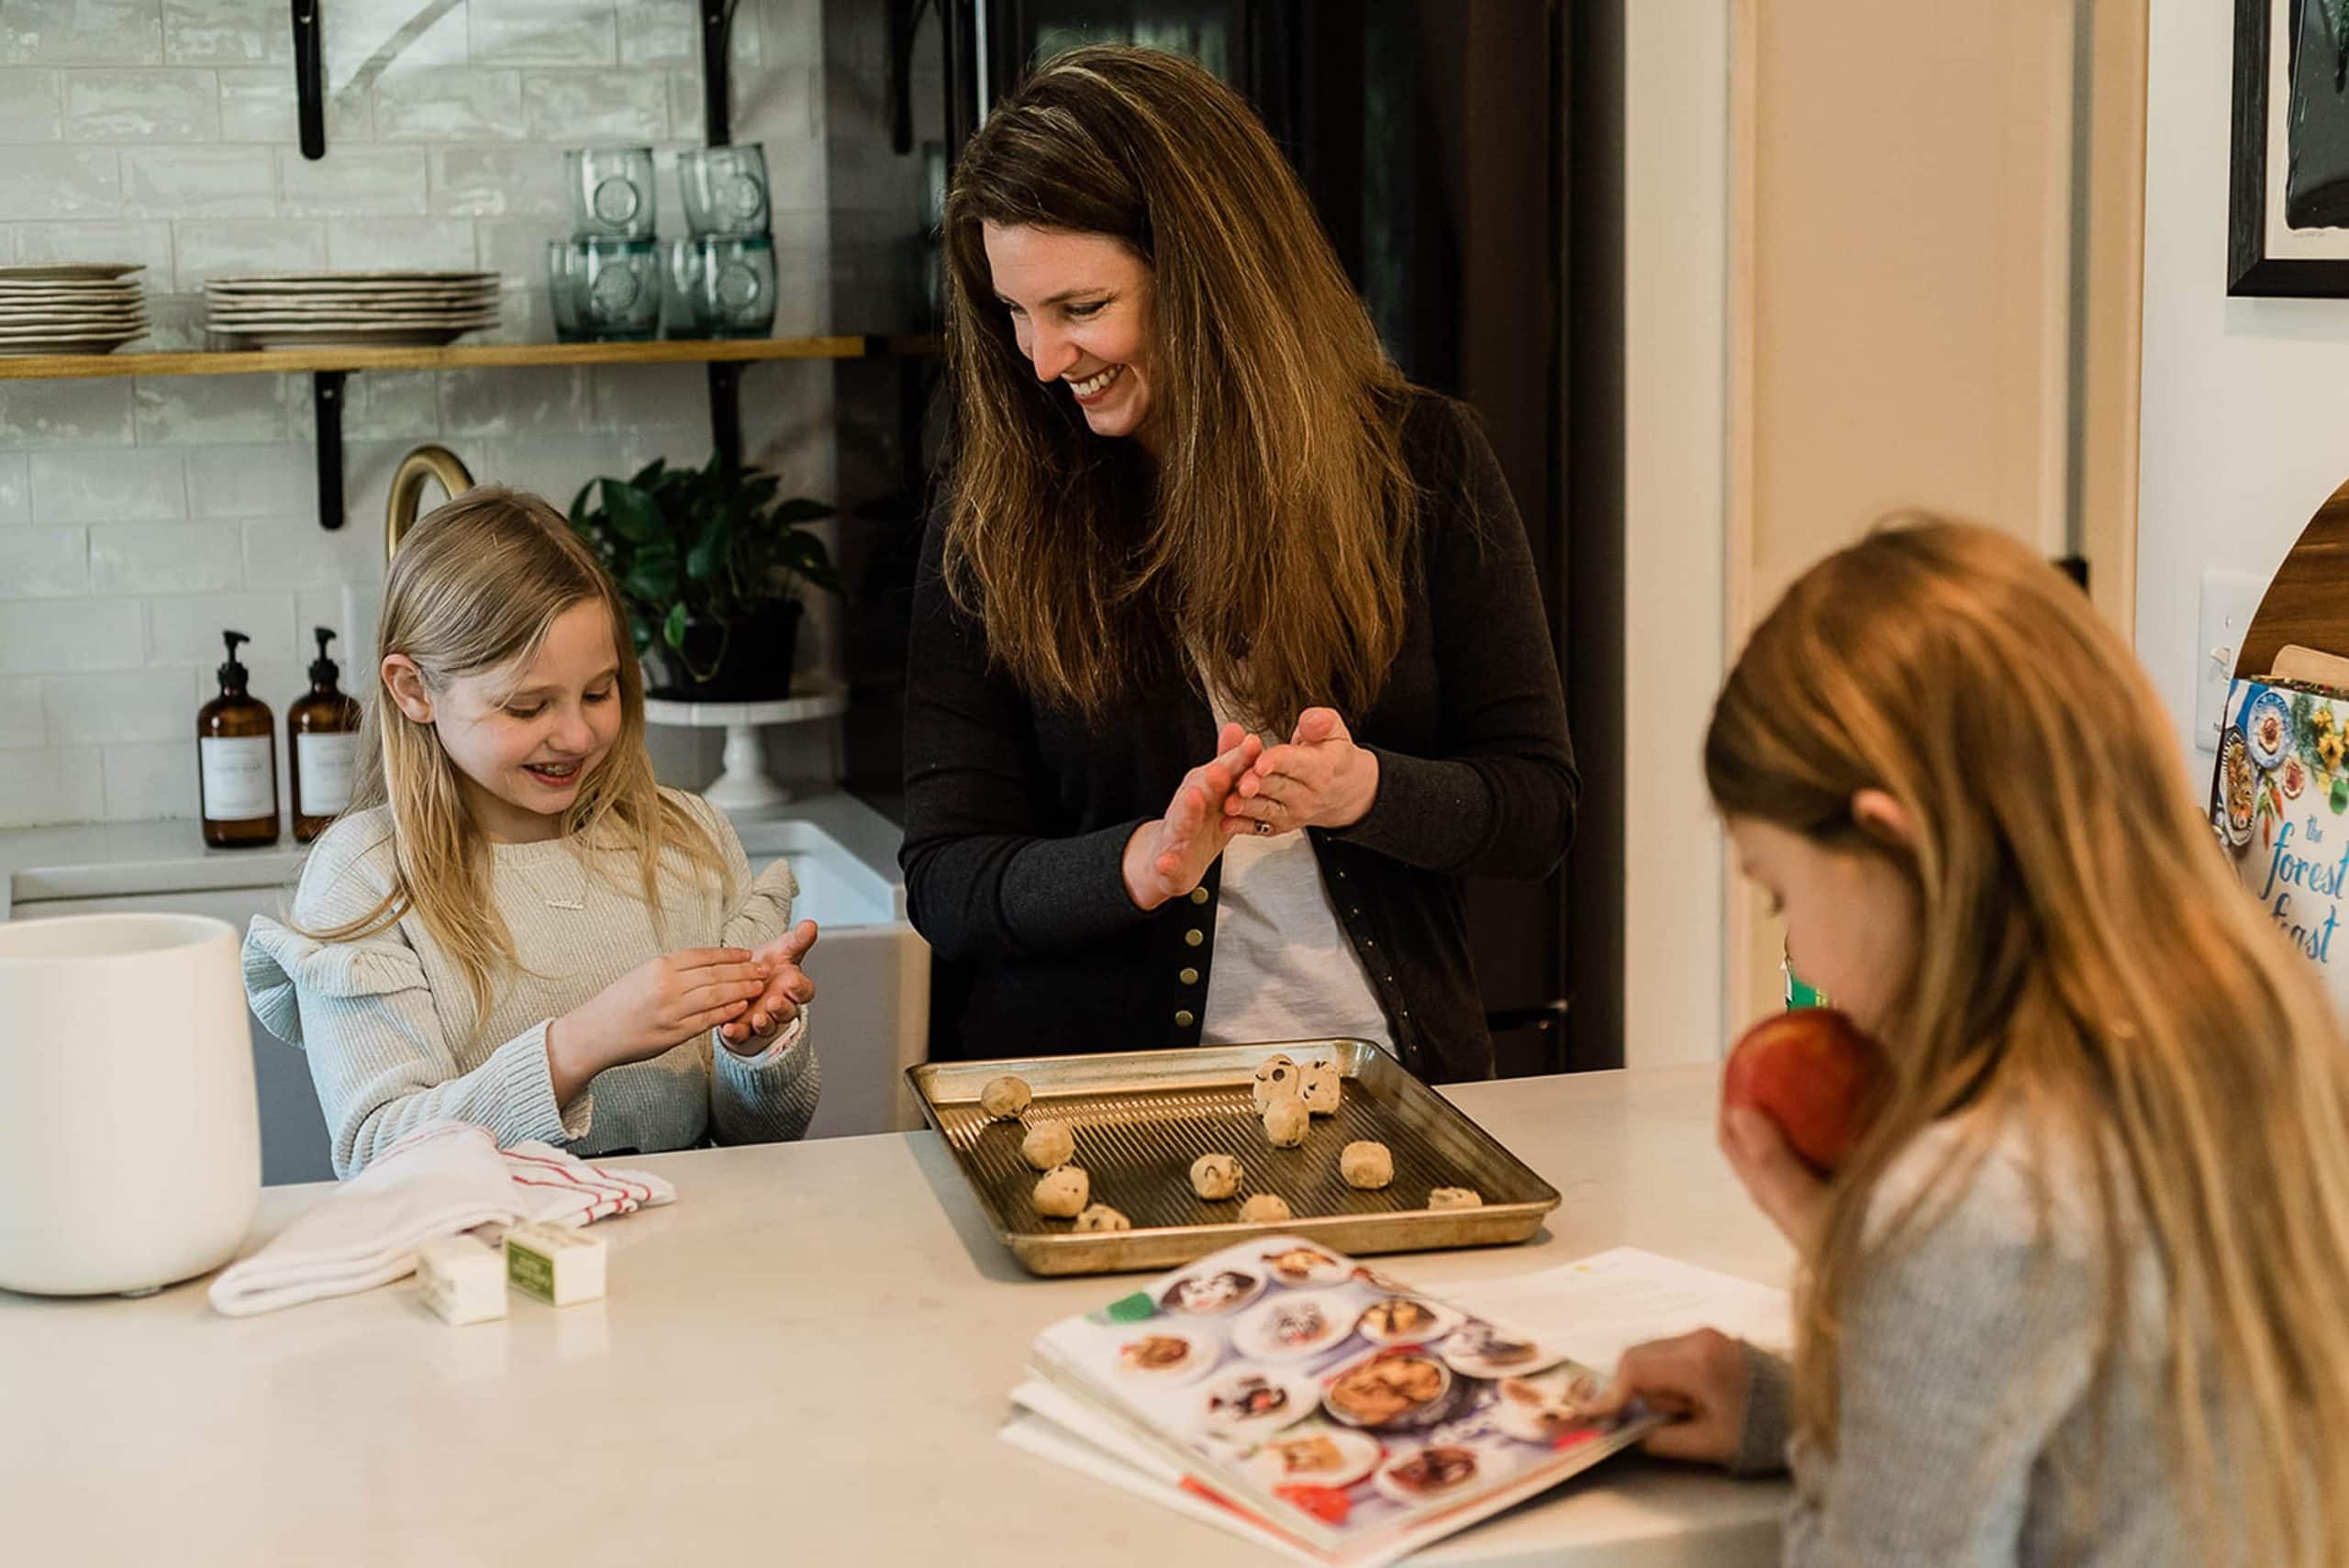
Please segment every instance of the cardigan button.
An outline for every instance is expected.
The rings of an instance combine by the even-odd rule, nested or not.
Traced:
[[[1186,967],[1179,972],[1179,979],[1182,984],[1189,985],[1197,984],[1199,980],[1199,971],[1192,967]]]
[[[1196,1022],[1195,1015],[1189,1009],[1180,1009],[1174,1015],[1174,1022],[1178,1028],[1187,1029]]]
[[[1205,940],[1205,932],[1197,927],[1186,931],[1184,939],[1186,945],[1196,948],[1201,945]]]
[[[1207,903],[1210,895],[1208,889],[1203,886],[1197,886],[1193,889],[1189,895],[1190,901],[1195,905],[1203,905]]]

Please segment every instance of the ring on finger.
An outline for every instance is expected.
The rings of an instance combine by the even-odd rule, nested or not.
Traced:
[[[1253,822],[1253,830],[1259,836],[1269,836],[1274,830],[1270,822],[1260,818]]]

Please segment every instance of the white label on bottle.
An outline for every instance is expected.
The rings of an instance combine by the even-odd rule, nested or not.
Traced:
[[[293,739],[299,807],[305,817],[318,817],[338,815],[348,807],[352,792],[358,741],[356,733],[299,733]]]
[[[244,821],[275,815],[273,740],[269,736],[239,738],[198,738],[204,818],[217,821]]]

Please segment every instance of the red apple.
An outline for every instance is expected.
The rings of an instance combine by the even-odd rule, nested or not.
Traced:
[[[1728,1058],[1723,1083],[1724,1106],[1751,1106],[1775,1121],[1798,1153],[1821,1172],[1833,1172],[1847,1157],[1869,1124],[1890,1074],[1882,1047],[1838,1009],[1809,1007],[1772,1014],[1754,1025],[1740,1040]]]

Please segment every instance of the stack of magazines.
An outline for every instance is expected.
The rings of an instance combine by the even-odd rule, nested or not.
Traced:
[[[1270,1237],[1227,1248],[1045,1331],[1031,1349],[1030,1380],[1016,1391],[1009,1440],[1176,1505],[1305,1561],[1372,1568],[1528,1498],[1636,1443],[1662,1419],[1637,1407],[1610,1419],[1586,1413],[1604,1386],[1600,1370],[1570,1358],[1560,1340],[1522,1330],[1494,1314],[1438,1298],[1341,1254],[1295,1237]],[[1723,1281],[1763,1299],[1762,1316],[1784,1312],[1780,1293]]]

